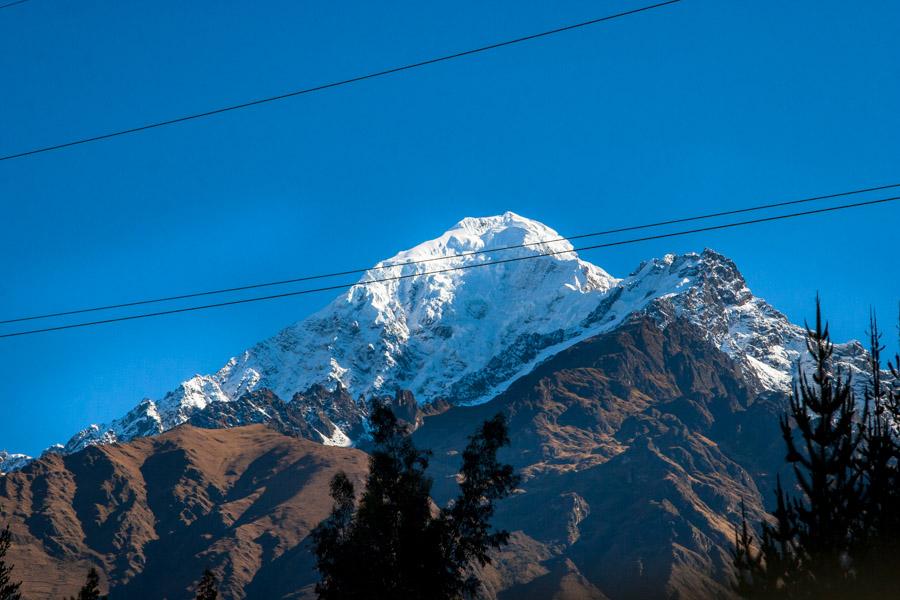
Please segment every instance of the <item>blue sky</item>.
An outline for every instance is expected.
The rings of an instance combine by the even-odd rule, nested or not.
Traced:
[[[365,266],[440,233],[464,216],[513,211],[543,221],[565,234],[898,181],[900,156],[900,6],[895,2],[685,0],[678,5],[480,56],[179,126],[0,164],[0,315],[6,317]],[[273,94],[637,7],[631,1],[501,2],[134,2],[33,0],[0,12],[0,155]],[[329,302],[325,294],[89,329],[0,340],[0,448],[35,453],[91,422],[117,417],[145,396],[156,398],[193,373],[215,371],[228,357]],[[900,208],[892,206],[593,252],[583,256],[618,276],[627,275],[643,258],[711,247],[734,258],[754,291],[799,322],[811,315],[814,292],[820,290],[837,338],[863,337],[869,305],[880,311],[893,348],[900,286],[896,263]]]

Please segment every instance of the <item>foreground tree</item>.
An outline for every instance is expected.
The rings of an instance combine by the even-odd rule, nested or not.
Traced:
[[[218,581],[214,573],[210,570],[206,569],[197,587],[196,600],[218,600]]]
[[[786,460],[791,464],[799,495],[786,493],[779,479],[776,492],[777,508],[772,514],[774,523],[761,523],[762,536],[757,550],[745,523],[742,534],[738,535],[734,560],[736,572],[736,590],[748,598],[788,597],[793,598],[846,598],[853,578],[852,558],[858,539],[858,516],[864,508],[861,475],[856,460],[862,436],[857,420],[855,401],[848,377],[832,373],[831,362],[833,351],[827,324],[823,324],[820,305],[817,298],[815,329],[807,328],[807,350],[812,360],[811,379],[804,368],[800,367],[787,412],[781,419],[780,426],[787,451]]]
[[[437,510],[430,498],[432,480],[426,476],[430,453],[414,447],[408,430],[387,406],[375,401],[371,416],[374,444],[366,486],[357,506],[353,485],[343,473],[332,480],[331,491],[334,502],[333,513],[312,532],[321,580],[315,589],[322,600],[341,600],[402,598],[412,600],[450,600],[473,595],[479,586],[472,567],[490,564],[489,552],[508,542],[508,532],[491,532],[490,522],[496,501],[508,495],[518,482],[511,467],[497,461],[497,450],[509,443],[506,422],[500,414],[488,421],[471,437],[464,452],[459,497],[445,509]]]
[[[862,597],[891,597],[900,589],[900,438],[897,433],[900,420],[900,355],[887,363],[893,379],[891,386],[886,385],[882,377],[881,353],[883,348],[875,315],[870,318],[870,368],[871,384],[866,391],[864,440],[858,461],[865,488],[865,506],[859,518],[859,546],[856,552],[855,565],[857,583],[856,592]]]
[[[883,379],[881,364],[881,337],[874,314],[870,319],[869,381],[860,415],[848,380],[831,373],[830,362],[833,348],[817,302],[816,330],[808,330],[808,350],[813,359],[812,384],[801,368],[787,414],[780,423],[787,450],[786,460],[792,464],[799,496],[786,494],[779,481],[776,494],[777,507],[771,516],[774,523],[762,522],[758,545],[746,521],[736,533],[734,557],[736,591],[745,598],[893,598],[900,586],[900,416],[900,356],[888,363],[893,379],[890,387]]]
[[[99,575],[96,569],[92,567],[87,576],[85,584],[82,587],[76,597],[70,597],[70,600],[106,600],[107,596],[102,596],[100,592],[99,579]]]
[[[0,600],[21,600],[22,597],[20,592],[21,582],[15,582],[12,578],[12,572],[14,565],[8,563],[6,559],[7,554],[11,545],[11,535],[8,524],[5,529],[0,533]]]

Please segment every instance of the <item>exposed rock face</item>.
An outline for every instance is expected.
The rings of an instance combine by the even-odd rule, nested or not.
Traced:
[[[91,563],[105,574],[104,584],[112,587],[113,598],[148,599],[193,599],[192,589],[207,566],[220,576],[224,598],[277,598],[278,564],[291,576],[292,591],[309,598],[315,580],[312,557],[304,543],[307,533],[330,511],[329,482],[338,470],[346,471],[358,485],[367,469],[367,455],[357,450],[330,447],[281,434],[260,425],[212,430],[184,426],[157,437],[140,439],[125,445],[95,446],[67,456],[50,454],[0,479],[0,522],[10,521],[14,542],[10,559],[17,565],[15,575],[24,580],[23,590],[28,598],[57,598],[77,592]]]
[[[305,394],[295,394],[296,403],[284,401],[269,390],[264,389],[247,392],[236,400],[215,402],[196,412],[187,420],[190,424],[205,428],[231,428],[254,423],[265,424],[285,434],[331,445],[344,446],[343,433],[334,423],[328,415],[349,414],[349,419],[343,423],[346,430],[361,436],[367,411],[358,409],[355,402],[341,386],[331,392],[318,385]]]
[[[166,430],[161,419],[155,403],[148,399],[144,399],[134,408],[122,417],[107,425],[99,425],[93,424],[75,435],[63,446],[54,448],[53,452],[66,454],[75,452],[91,445],[103,445],[145,437],[159,434]]]
[[[353,400],[342,386],[338,385],[333,391],[321,386],[315,386],[306,392],[296,394],[286,403],[270,390],[264,389],[247,392],[234,401],[211,403],[191,416],[187,422],[201,428],[231,428],[249,424],[264,424],[287,435],[304,438],[327,445],[346,446],[345,431],[358,441],[365,443],[368,435],[366,426],[370,408],[369,402],[361,398]],[[413,429],[421,424],[425,413],[409,391],[398,391],[394,397],[388,396],[377,399],[390,407],[396,415]],[[433,405],[432,410],[439,408]]]

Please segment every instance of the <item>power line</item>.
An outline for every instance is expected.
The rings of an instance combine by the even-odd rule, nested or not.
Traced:
[[[887,198],[762,218],[637,238],[533,255],[514,257],[485,262],[446,268],[422,273],[405,274],[349,284],[342,284],[278,294],[156,312],[57,326],[0,335],[0,338],[14,337],[132,320],[197,311],[309,294],[388,282],[489,266],[569,253],[605,248],[687,235],[696,233],[720,230],[848,209],[883,204],[900,200],[900,196]]]
[[[281,280],[170,296],[80,309],[75,309],[37,315],[0,320],[0,325],[28,321],[146,305],[151,304],[262,288],[342,276],[365,273],[371,270],[428,263],[441,260],[492,253],[540,245],[607,235],[714,218],[818,201],[900,187],[900,183],[891,184],[811,197],[795,200],[772,203],[732,210],[672,219],[657,222],[618,228],[502,247],[460,253],[452,256],[435,257],[366,268],[360,268]]]
[[[5,4],[0,5],[0,9],[10,8],[11,7],[22,4],[29,1],[30,0],[16,0],[16,1]]]
[[[131,128],[38,148],[0,157],[0,161],[4,161],[126,135],[247,108],[363,81],[476,54],[573,30],[677,3],[682,0],[670,0],[663,2],[566,26],[447,55],[442,56],[328,83],[289,92],[274,96],[257,99],[208,111],[151,123]]]

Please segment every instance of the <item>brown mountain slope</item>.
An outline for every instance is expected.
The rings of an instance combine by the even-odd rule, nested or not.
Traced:
[[[285,553],[303,557],[292,579],[292,589],[308,589],[315,582],[311,559],[301,542],[330,509],[328,487],[331,477],[341,469],[360,482],[367,468],[367,455],[357,450],[330,447],[283,435],[261,425],[225,430],[200,429],[185,426],[155,438],[140,439],[125,445],[94,447],[67,457],[47,456],[19,472],[0,478],[0,520],[10,522],[14,537],[12,558],[28,598],[56,598],[78,590],[90,561],[108,575],[114,598],[193,598],[189,590],[208,565],[223,579],[222,591],[227,599],[244,597],[242,590]]]
[[[756,481],[768,489],[771,469],[782,461],[776,422],[778,397],[754,398],[742,372],[726,355],[707,344],[692,326],[678,321],[662,331],[649,319],[639,319],[610,334],[592,338],[554,356],[488,404],[456,409],[428,418],[416,434],[417,444],[434,449],[435,496],[441,501],[451,494],[456,460],[470,425],[501,411],[509,418],[512,446],[504,456],[525,475],[521,493],[506,501],[498,511],[497,524],[525,535],[539,546],[530,562],[504,560],[496,577],[517,580],[517,585],[495,590],[500,598],[535,598],[525,583],[540,572],[544,578],[561,566],[615,600],[635,598],[729,598],[730,550],[734,523],[738,522],[742,499],[755,519],[761,517],[762,499]]]

